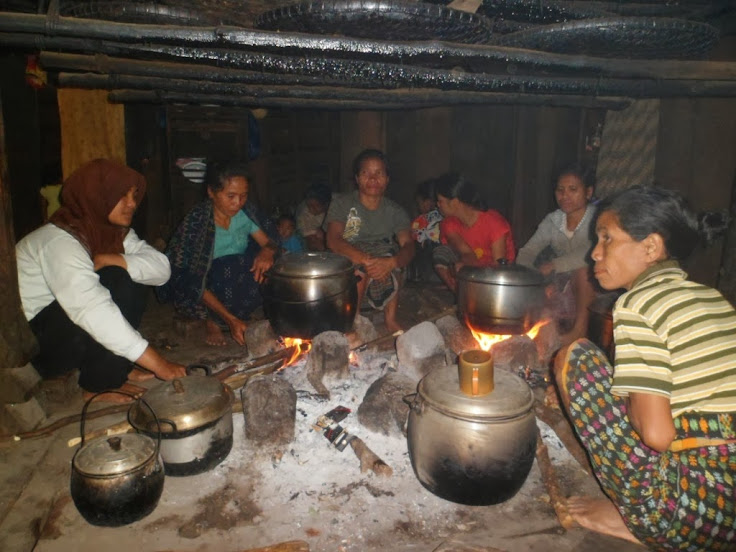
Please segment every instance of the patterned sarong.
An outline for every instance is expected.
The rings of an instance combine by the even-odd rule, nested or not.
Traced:
[[[370,305],[374,308],[381,310],[388,304],[398,291],[399,287],[399,279],[401,275],[401,269],[396,269],[384,279],[380,280],[370,279],[368,285],[365,296]],[[398,250],[398,246],[390,239],[375,241],[350,243],[355,247],[363,252],[375,257],[387,257],[395,255]],[[357,269],[363,277],[368,277],[365,273],[365,267],[359,265]]]
[[[576,341],[569,352],[564,368],[565,390],[570,396],[570,414],[574,427],[587,450],[596,475],[604,491],[617,507],[632,535],[653,550],[704,551],[715,552],[736,550],[736,444],[704,446],[673,452],[660,453],[645,446],[628,420],[626,403],[623,398],[612,395],[610,391],[613,371],[604,353],[587,339]],[[686,412],[674,419],[678,440],[691,438],[730,439],[734,438],[734,418],[732,414]]]

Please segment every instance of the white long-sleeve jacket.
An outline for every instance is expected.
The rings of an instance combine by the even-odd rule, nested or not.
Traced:
[[[19,288],[24,314],[29,321],[56,299],[72,321],[83,329],[107,349],[118,355],[133,361],[137,360],[149,344],[127,321],[113,301],[109,292],[100,282],[89,253],[75,237],[52,224],[46,224],[23,238],[16,246]],[[124,240],[124,256],[128,271],[133,281],[146,285],[162,285],[170,278],[170,267],[167,257],[142,240],[130,228]]]

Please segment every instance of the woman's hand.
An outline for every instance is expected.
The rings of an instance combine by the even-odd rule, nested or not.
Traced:
[[[265,274],[272,266],[274,262],[274,256],[275,250],[265,247],[264,246],[254,259],[253,264],[250,270],[254,275],[255,282],[261,283],[264,280]]]
[[[136,364],[154,373],[159,378],[165,380],[171,380],[177,378],[186,376],[186,368],[182,365],[168,361],[164,358],[154,349],[149,345],[141,356],[136,360]]]
[[[237,343],[241,345],[245,345],[245,332],[247,328],[247,324],[243,321],[235,317],[231,317],[226,320],[233,338]]]
[[[548,263],[544,263],[538,267],[538,269],[544,276],[548,276],[554,273],[555,272],[555,268],[553,263],[551,262],[546,262]]]
[[[97,271],[104,267],[109,266],[118,266],[127,270],[127,263],[123,255],[114,253],[110,253],[106,254],[99,254],[95,255],[93,259],[94,265],[94,271]]]

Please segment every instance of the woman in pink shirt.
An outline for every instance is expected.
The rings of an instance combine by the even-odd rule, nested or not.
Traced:
[[[437,183],[437,204],[444,218],[440,224],[440,238],[443,245],[436,248],[433,254],[433,263],[438,274],[451,290],[457,291],[456,275],[462,266],[495,266],[504,261],[511,263],[515,258],[515,250],[510,223],[497,211],[486,207],[485,203],[473,185],[461,175],[452,173],[441,176]]]

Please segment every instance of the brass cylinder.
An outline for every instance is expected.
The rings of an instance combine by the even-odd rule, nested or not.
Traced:
[[[493,364],[493,359],[490,352],[477,349],[463,351],[459,356],[458,365],[458,374],[461,391],[467,395],[474,396],[480,396],[485,395],[493,391],[494,387]]]

